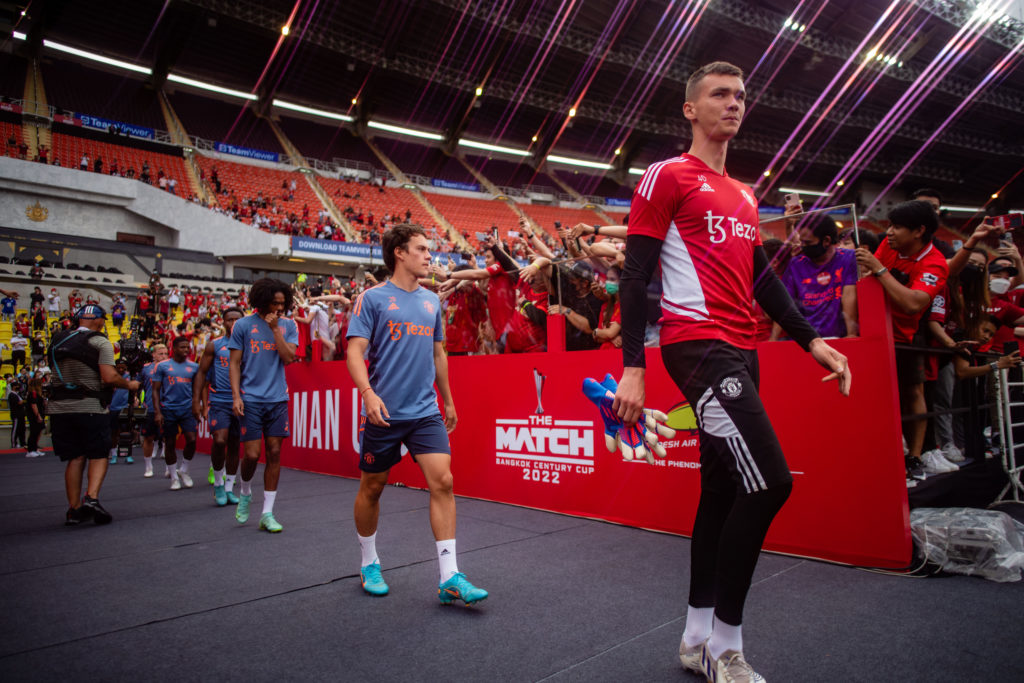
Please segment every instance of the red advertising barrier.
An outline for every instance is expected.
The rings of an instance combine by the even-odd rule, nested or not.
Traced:
[[[607,452],[598,410],[581,392],[584,377],[622,376],[621,351],[572,352],[449,358],[450,379],[460,420],[451,440],[456,494],[686,535],[691,532],[699,493],[699,455],[694,414],[664,370],[658,349],[647,350],[647,405],[667,412],[678,436],[665,444],[669,455],[653,464],[623,461],[620,455]],[[859,285],[861,338],[835,341],[835,346],[849,357],[854,379],[850,398],[840,396],[834,382],[822,384],[823,370],[796,345],[787,341],[760,345],[761,393],[795,478],[793,493],[769,531],[766,549],[858,565],[901,567],[910,563],[911,545],[892,340],[884,296],[876,281],[865,281]],[[291,468],[357,478],[359,397],[343,362],[293,364],[287,368],[292,435],[283,448],[282,463]],[[392,470],[391,481],[425,489],[422,473],[406,458]],[[543,377],[542,391],[537,392],[536,376]]]

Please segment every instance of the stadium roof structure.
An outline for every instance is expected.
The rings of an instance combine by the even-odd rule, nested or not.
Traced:
[[[690,132],[681,112],[686,79],[695,67],[713,60],[731,61],[747,72],[748,115],[728,161],[731,174],[758,185],[759,195],[783,187],[831,188],[834,201],[850,201],[863,181],[894,190],[934,185],[958,203],[987,204],[995,214],[1007,197],[1024,189],[1020,174],[1024,157],[1024,24],[1010,16],[1008,0],[864,0],[855,3],[818,0],[589,0],[580,3],[545,0],[344,0],[114,0],[107,2],[33,2],[25,17],[12,10],[9,23],[28,38],[19,49],[40,53],[44,37],[151,68],[153,86],[163,86],[171,73],[258,95],[256,103],[232,100],[267,115],[275,98],[351,116],[357,128],[373,121],[439,133],[450,151],[461,138],[529,151],[536,163],[550,154],[605,163],[619,183],[638,177],[627,172],[685,150]]]

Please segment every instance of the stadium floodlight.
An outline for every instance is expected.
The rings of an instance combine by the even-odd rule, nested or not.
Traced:
[[[21,40],[23,41],[27,40],[27,35],[23,33],[17,31],[13,31],[12,33],[12,37],[17,40]]]
[[[942,206],[941,209],[952,212],[957,212],[974,213],[983,211],[982,207],[951,206]]]
[[[641,176],[645,173],[646,169],[636,167],[632,167],[628,169],[629,174],[637,175],[641,175]]]
[[[602,170],[609,170],[613,167],[607,163],[577,159],[555,155],[549,155],[545,158],[550,162],[558,163]]]
[[[367,124],[368,127],[391,132],[402,135],[438,141],[443,140],[443,135],[436,133],[411,129],[389,124],[373,121],[368,121]]]
[[[258,98],[255,94],[247,93],[211,84],[174,74],[168,74],[167,79],[168,81],[209,91],[255,102]]]
[[[351,122],[355,119],[348,115],[312,108],[297,104],[292,103],[278,99],[272,101],[273,106],[334,120],[346,122]]]
[[[94,61],[126,70],[144,74],[151,75],[152,71],[150,68],[133,64],[82,50],[46,39],[44,39],[43,43],[45,47],[77,56]]]
[[[464,138],[459,140],[458,144],[462,146],[496,152],[525,157],[531,154],[528,150],[515,149],[498,145],[470,140]]]
[[[827,192],[817,191],[784,187],[779,187],[778,190],[784,193],[796,193],[801,195],[820,196],[829,196],[833,193]]]

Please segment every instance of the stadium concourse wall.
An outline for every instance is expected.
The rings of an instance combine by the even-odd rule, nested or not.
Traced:
[[[451,437],[456,494],[685,535],[691,534],[699,493],[699,455],[693,410],[667,376],[658,349],[647,349],[646,405],[666,411],[678,435],[666,444],[668,455],[651,465],[627,461],[605,450],[602,421],[596,408],[581,392],[584,377],[622,376],[621,351],[564,352],[556,350],[564,336],[563,318],[549,317],[549,352],[541,353],[449,358],[450,380],[460,422]],[[826,372],[793,342],[761,343],[758,348],[762,396],[794,477],[793,494],[772,525],[765,544],[768,550],[850,564],[894,568],[908,566],[912,549],[888,303],[878,282],[869,277],[858,285],[861,337],[834,341],[834,345],[849,357],[853,378],[851,396],[841,397],[834,382],[821,382]],[[358,478],[359,395],[343,362],[297,362],[287,367],[291,435],[282,448],[282,464],[292,468]],[[392,470],[390,482],[425,489],[424,478],[411,459],[405,458]],[[208,427],[202,424],[200,448],[210,447]],[[536,376],[545,377],[538,392]]]
[[[286,254],[289,248],[288,236],[269,234],[149,185],[136,180],[29,162],[0,156],[0,225],[11,228],[47,233],[109,240],[117,233],[153,240],[154,246],[206,251],[222,257],[254,255]]]

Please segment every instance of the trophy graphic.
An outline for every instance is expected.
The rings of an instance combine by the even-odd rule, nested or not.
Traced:
[[[546,379],[546,376],[542,374],[534,367],[533,373],[538,402],[535,412],[538,416],[544,414],[544,411],[541,400],[542,396],[543,386]]]

